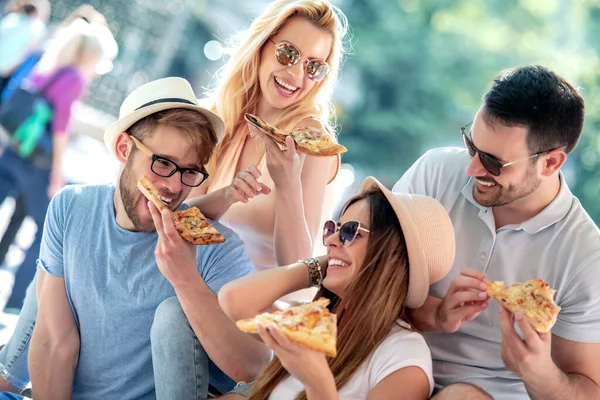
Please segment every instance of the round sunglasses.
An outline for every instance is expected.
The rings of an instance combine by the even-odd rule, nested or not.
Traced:
[[[516,163],[537,157],[556,149],[551,149],[539,152],[524,158],[505,163],[502,162],[492,155],[488,153],[480,151],[474,144],[466,130],[471,124],[465,126],[460,128],[465,145],[471,158],[475,157],[476,154],[479,154],[479,159],[482,165],[488,172],[494,176],[498,176],[502,173],[502,168],[512,165]]]
[[[360,222],[356,221],[348,221],[342,224],[339,223],[332,220],[329,220],[324,223],[323,230],[323,244],[327,247],[326,240],[328,238],[338,231],[339,231],[339,238],[340,244],[344,247],[348,247],[355,239],[359,231],[370,232],[370,231],[362,227]]]
[[[276,46],[275,53],[276,58],[281,65],[290,66],[297,64],[302,59],[300,50],[296,46],[291,43],[284,41],[276,44],[272,39],[268,39]],[[308,78],[316,82],[323,80],[329,73],[330,67],[323,59],[311,58],[313,59],[305,59],[305,71]]]

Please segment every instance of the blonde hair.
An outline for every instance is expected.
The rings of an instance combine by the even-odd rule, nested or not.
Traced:
[[[342,299],[323,287],[314,298],[326,297],[331,300],[330,308],[338,315],[338,356],[327,360],[338,390],[345,385],[352,376],[387,336],[399,319],[405,319],[409,279],[409,264],[405,238],[396,213],[381,190],[374,189],[351,198],[342,209],[341,216],[352,204],[365,199],[369,206],[369,226],[370,230],[364,262],[345,290]],[[286,379],[289,374],[276,357],[266,368],[253,387],[249,400],[267,400],[275,387]],[[306,393],[303,391],[296,396],[295,400],[307,400]]]
[[[89,23],[82,19],[76,19],[67,26],[59,30],[50,44],[44,53],[37,68],[37,72],[44,73],[48,73],[62,67],[71,66],[79,66],[91,57],[96,56],[101,60],[111,60],[115,58],[118,52],[118,46],[112,34],[106,25],[95,23]]]
[[[290,129],[303,119],[310,117],[317,117],[324,123],[330,132],[334,132],[335,112],[331,99],[332,90],[336,83],[344,52],[344,38],[347,32],[347,19],[339,9],[325,0],[275,0],[252,23],[249,29],[238,37],[239,41],[238,49],[228,62],[217,74],[218,83],[215,89],[210,95],[207,105],[225,121],[225,136],[217,147],[213,162],[218,162],[235,135],[240,133],[244,127],[244,113],[255,113],[261,93],[258,76],[261,50],[271,37],[277,34],[289,19],[295,16],[305,18],[317,27],[331,34],[333,41],[331,51],[326,61],[330,67],[330,73],[325,79],[315,85],[304,99],[284,110],[278,120],[270,122],[282,129]]]

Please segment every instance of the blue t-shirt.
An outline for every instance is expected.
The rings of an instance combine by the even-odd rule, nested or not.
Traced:
[[[114,186],[68,186],[51,200],[45,224],[38,268],[54,276],[64,278],[67,295],[79,329],[81,341],[80,353],[73,386],[73,399],[155,399],[155,391],[151,355],[150,332],[156,308],[164,300],[175,295],[173,287],[159,271],[154,254],[158,236],[154,233],[131,232],[120,227],[115,220],[113,204]],[[212,223],[226,238],[225,243],[208,246],[197,246],[197,263],[199,272],[210,289],[216,294],[225,283],[254,272],[254,267],[245,250],[242,242],[233,231],[218,223]]]

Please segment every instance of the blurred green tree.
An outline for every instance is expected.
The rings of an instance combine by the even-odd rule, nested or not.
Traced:
[[[571,187],[595,221],[600,221],[600,202],[595,201],[600,193],[600,172],[596,166],[600,161],[600,124],[598,88],[599,80],[598,38],[600,33],[600,1],[536,0],[502,0],[484,1],[462,0],[348,0],[339,4],[346,14],[353,30],[353,53],[347,61],[337,92],[342,142],[350,149],[343,161],[354,165],[360,171],[378,176],[388,185],[392,185],[413,162],[426,150],[433,147],[462,144],[458,128],[471,121],[480,104],[481,98],[495,76],[503,69],[518,65],[540,64],[552,69],[580,88],[586,102],[586,123],[583,138],[564,170]]]

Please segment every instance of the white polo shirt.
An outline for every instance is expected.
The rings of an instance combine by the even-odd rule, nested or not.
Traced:
[[[472,197],[474,180],[466,175],[466,170],[470,160],[465,149],[443,148],[429,151],[418,160],[394,186],[393,191],[428,195],[435,198],[444,205],[452,220],[456,237],[456,258],[451,271],[444,279],[430,287],[430,295],[443,299],[451,282],[465,266],[480,270],[491,280],[500,280],[510,284],[540,277],[556,290],[555,301],[562,308],[552,330],[553,334],[572,341],[593,343],[600,342],[600,232],[579,202],[571,193],[561,173],[561,188],[557,197],[540,213],[522,224],[505,226],[496,230],[492,208],[480,206]],[[498,304],[493,300],[489,307],[473,321],[464,323],[456,333],[430,333],[425,335],[432,351],[435,382],[443,386],[460,381],[474,383],[487,391],[497,400],[529,399],[524,386],[516,375],[506,369],[501,358],[501,332],[498,314]]]

